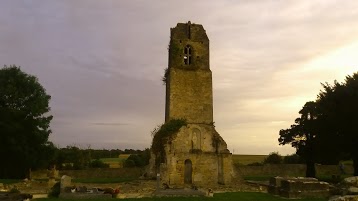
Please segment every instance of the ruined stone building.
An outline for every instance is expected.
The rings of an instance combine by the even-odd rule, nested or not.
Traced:
[[[187,122],[187,126],[183,126],[165,146],[165,161],[160,164],[160,173],[162,182],[171,185],[177,185],[194,184],[199,186],[215,184],[226,184],[230,183],[233,175],[232,160],[232,156],[228,149],[225,142],[215,129],[213,118],[213,104],[212,73],[210,69],[209,56],[209,39],[202,25],[187,23],[178,23],[175,28],[171,28],[171,32],[169,48],[169,61],[168,70],[166,74],[166,96],[165,121],[167,122],[173,119],[185,119]]]

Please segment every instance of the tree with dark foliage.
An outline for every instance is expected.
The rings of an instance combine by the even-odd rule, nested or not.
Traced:
[[[31,168],[36,168],[40,165],[44,165],[52,157],[50,153],[54,150],[54,145],[47,140],[51,131],[49,127],[52,116],[47,113],[50,111],[49,103],[50,97],[40,83],[36,77],[25,73],[19,67],[15,66],[5,66],[0,69],[0,154],[2,158],[0,168],[0,178],[23,178],[27,176]]]
[[[295,123],[288,129],[282,129],[279,133],[279,141],[280,145],[290,144],[297,149],[297,154],[306,160],[307,168],[306,176],[315,177],[314,163],[317,162],[324,164],[337,164],[340,159],[346,160],[348,158],[353,159],[354,175],[358,177],[358,123],[358,72],[351,76],[347,76],[344,83],[338,83],[336,80],[332,86],[327,83],[322,84],[323,88],[320,92],[316,101],[307,102],[300,112],[301,117],[296,119]]]
[[[325,131],[326,135],[327,141],[335,143],[330,146],[330,148],[336,148],[343,155],[348,155],[353,161],[354,175],[358,177],[358,122],[358,73],[356,73],[351,76],[346,76],[345,83],[339,83],[335,81],[333,85],[323,84],[324,89],[318,96],[318,104],[322,114],[320,118],[326,124],[320,128]]]
[[[299,113],[301,116],[295,120],[295,124],[291,125],[291,127],[287,129],[280,130],[279,134],[280,136],[278,140],[280,145],[291,144],[297,151],[298,155],[305,159],[306,163],[306,177],[315,177],[316,175],[315,166],[314,166],[317,153],[315,148],[317,143],[316,139],[317,129],[316,127],[317,113],[316,103],[311,101],[306,103]]]

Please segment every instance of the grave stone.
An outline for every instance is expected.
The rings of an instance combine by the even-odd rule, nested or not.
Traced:
[[[70,176],[64,175],[61,177],[61,191],[67,187],[71,187],[72,183],[71,185],[71,180],[72,178]]]

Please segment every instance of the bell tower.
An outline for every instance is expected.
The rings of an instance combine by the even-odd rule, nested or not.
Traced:
[[[165,121],[168,123],[174,119],[185,119],[187,124],[183,126],[174,134],[162,137],[164,143],[162,152],[153,153],[150,164],[151,170],[150,176],[157,170],[161,178],[162,182],[172,185],[178,186],[189,185],[193,184],[203,186],[219,184],[229,184],[232,180],[234,174],[232,166],[232,157],[224,140],[216,130],[213,124],[213,104],[212,73],[210,69],[209,58],[209,39],[202,25],[196,24],[192,24],[190,21],[186,23],[178,23],[175,27],[170,29],[169,57],[168,68],[163,79],[166,85]]]
[[[209,39],[202,25],[197,24],[193,24],[189,21],[188,23],[178,23],[176,27],[171,29],[169,49],[169,55],[168,70],[166,74],[166,97],[165,120],[184,118],[188,123],[201,124],[213,124],[213,106],[212,83],[212,73],[210,69],[209,58]]]

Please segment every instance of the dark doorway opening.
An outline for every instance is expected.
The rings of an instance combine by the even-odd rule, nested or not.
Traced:
[[[187,184],[192,184],[192,163],[190,159],[186,159],[188,160],[185,160],[184,177],[184,183]]]

